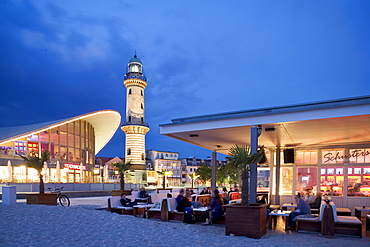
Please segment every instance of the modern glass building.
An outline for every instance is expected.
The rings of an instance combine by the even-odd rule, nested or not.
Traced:
[[[47,183],[53,182],[70,183],[85,183],[100,182],[99,168],[95,169],[95,156],[106,144],[111,138],[120,125],[121,117],[118,112],[111,110],[103,110],[94,112],[71,118],[50,122],[31,125],[4,128],[0,128],[0,183],[31,183],[38,182],[39,178],[35,169],[26,167],[24,160],[19,156],[40,156],[42,152],[49,150],[51,155],[51,160],[44,165],[44,181]]]

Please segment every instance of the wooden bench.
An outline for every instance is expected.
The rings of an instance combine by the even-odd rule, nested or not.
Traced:
[[[333,218],[334,222],[334,235],[346,235],[358,237],[362,238],[362,222],[355,216],[343,216],[337,215],[336,205],[332,205]]]
[[[113,212],[124,215],[133,215],[133,212],[134,208],[132,207],[126,207],[122,206],[121,202],[120,201],[121,197],[119,196],[108,197],[108,211]]]
[[[161,219],[162,211],[163,199],[165,199],[167,198],[167,194],[163,193],[157,193],[149,195],[151,196],[151,202],[155,204],[160,204],[159,207],[154,207],[150,208],[147,212],[147,215],[148,219],[153,218],[157,219]]]
[[[322,223],[324,214],[323,213],[326,206],[325,200],[324,202],[323,200],[320,207],[319,214],[314,218],[297,218],[296,224],[297,226],[296,230],[298,231],[296,232],[308,232],[321,233],[322,231]]]

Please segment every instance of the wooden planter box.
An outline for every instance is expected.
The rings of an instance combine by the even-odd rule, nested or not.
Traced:
[[[48,205],[57,205],[57,194],[55,193],[46,193],[42,194],[39,193],[35,194],[26,194],[27,204],[31,204]]]
[[[229,205],[225,205],[224,207],[226,211],[225,224],[225,235],[233,234],[236,236],[244,236],[258,239],[266,234],[267,212],[268,204],[255,204],[246,206],[231,204]]]
[[[131,195],[131,191],[133,190],[122,190],[124,191],[120,190],[112,190],[112,196],[121,196],[121,193],[125,193],[125,195]]]

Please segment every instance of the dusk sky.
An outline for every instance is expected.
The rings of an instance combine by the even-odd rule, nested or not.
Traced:
[[[98,110],[113,109],[125,116],[126,90],[122,82],[127,64],[136,51],[143,64],[148,85],[145,91],[145,121],[149,123],[150,130],[146,137],[146,149],[180,152],[180,157],[193,157],[205,158],[213,152],[160,135],[158,125],[172,122],[173,118],[186,117],[266,107],[271,107],[359,96],[370,95],[370,0],[344,1],[339,0],[327,1],[241,1],[193,0],[162,1],[88,0],[16,1],[5,0],[0,2],[0,101],[0,127],[16,126],[51,121],[80,115]],[[119,128],[114,137],[97,156],[123,157],[125,135]]]

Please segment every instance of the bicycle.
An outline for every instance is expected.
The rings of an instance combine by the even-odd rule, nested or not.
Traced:
[[[62,206],[70,206],[70,201],[68,197],[60,191],[64,189],[64,187],[60,187],[62,188],[55,188],[55,191],[53,192],[51,188],[47,188],[51,193],[57,193],[57,199],[61,205]]]

